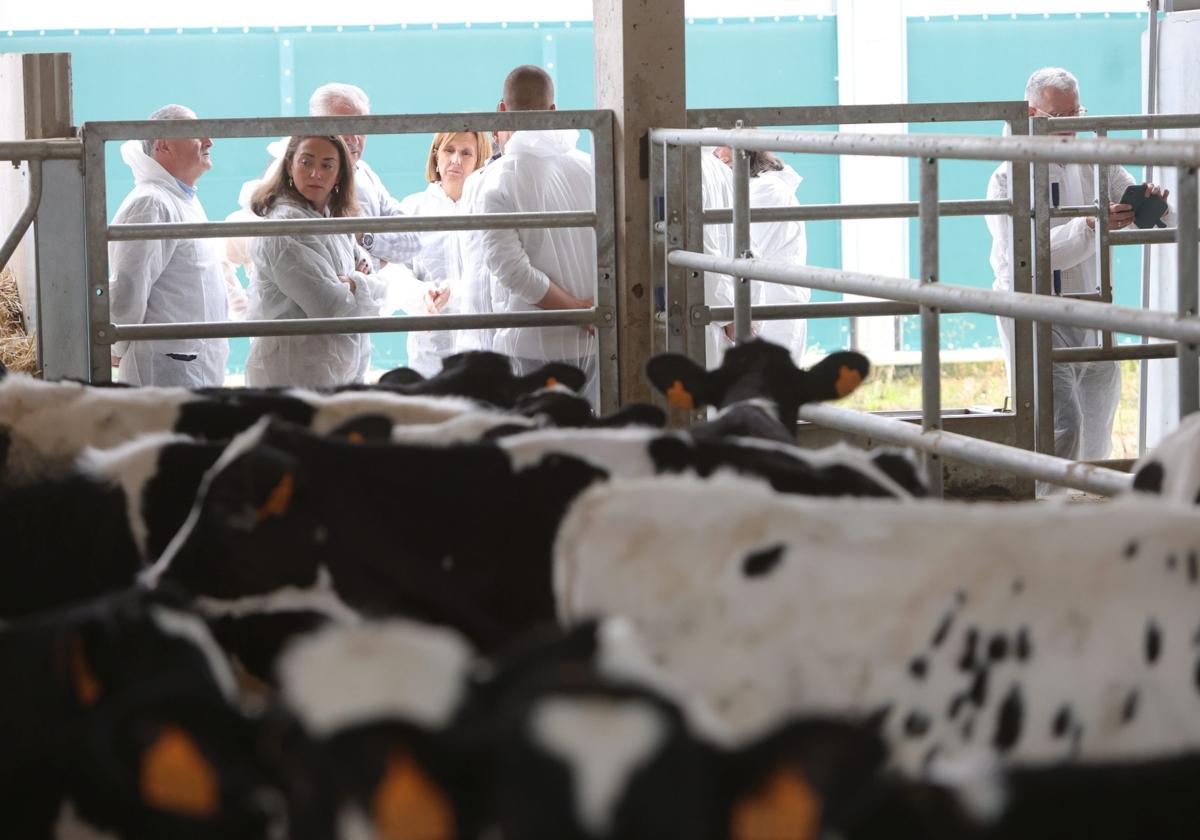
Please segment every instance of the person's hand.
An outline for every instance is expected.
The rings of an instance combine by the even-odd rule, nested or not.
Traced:
[[[1135,213],[1132,207],[1127,204],[1110,204],[1109,230],[1119,230],[1133,223]],[[1095,217],[1088,216],[1086,221],[1090,229],[1095,229]]]
[[[362,258],[356,264],[356,269],[359,273],[366,274],[371,273],[371,265],[369,260]]]
[[[121,357],[114,354],[110,355],[111,366],[115,368],[119,367],[121,359]]]
[[[1148,183],[1144,186],[1146,187],[1145,192],[1146,197],[1151,197],[1156,196],[1166,201],[1169,196],[1169,190],[1164,189],[1160,186]]]
[[[450,294],[450,288],[447,286],[434,286],[426,291],[424,297],[425,310],[429,314],[436,314],[442,310],[449,300]]]
[[[361,246],[363,245],[364,234],[361,232],[355,234],[355,238],[358,244]]]
[[[357,287],[354,278],[349,276],[338,275],[338,280],[349,285],[352,294],[356,294]]]

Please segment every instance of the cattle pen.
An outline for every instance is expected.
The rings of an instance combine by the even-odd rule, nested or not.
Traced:
[[[751,320],[911,313],[915,305],[922,316],[922,429],[902,421],[820,405],[803,406],[800,418],[814,424],[884,442],[909,446],[926,453],[927,479],[936,496],[943,494],[943,455],[1028,478],[1111,496],[1128,488],[1132,477],[1103,465],[1069,461],[1053,456],[1052,361],[1178,357],[1180,417],[1200,408],[1197,302],[1197,167],[1200,163],[1200,144],[1189,142],[1041,136],[1053,130],[1093,131],[1200,126],[1200,114],[1027,120],[1025,102],[940,104],[702,112],[689,116],[690,129],[657,129],[650,134],[655,156],[651,175],[664,198],[658,252],[665,271],[669,344],[691,355],[703,355],[703,326],[732,316],[739,339],[749,337]],[[1010,416],[1015,447],[944,430],[940,392],[939,314],[963,310],[1016,318],[1015,410]],[[912,158],[919,160],[920,202],[904,204],[750,209],[747,150]],[[757,260],[749,250],[751,220],[913,217],[920,219],[920,281]],[[1049,162],[1178,167],[1178,228],[1151,232],[1110,232],[1101,207],[1051,207],[1048,173]],[[1013,218],[1014,292],[994,292],[940,283],[938,220],[942,215],[1006,214]],[[1178,242],[1178,308],[1173,314],[1112,306],[1109,279],[1110,245]],[[1098,217],[1101,290],[1085,299],[1051,299],[1050,218],[1086,214]],[[1010,160],[1014,172],[1012,201],[940,202],[938,194],[938,167],[940,160]],[[968,120],[1005,118],[1013,137],[994,137],[767,131],[743,125],[798,125]],[[726,145],[734,150],[734,207],[703,210],[699,190],[672,186],[700,183],[700,146]],[[866,295],[892,302],[751,306],[751,282],[765,282]],[[1050,350],[1049,324],[1054,322],[1105,330],[1103,347]],[[734,307],[704,306],[703,272],[717,272],[737,277]],[[703,225],[733,223],[735,257],[703,253]],[[1172,340],[1177,343],[1113,348],[1112,330]],[[1096,167],[1097,184],[1106,185],[1106,170]]]

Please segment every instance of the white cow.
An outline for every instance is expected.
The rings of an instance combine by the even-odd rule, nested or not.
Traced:
[[[578,500],[564,521],[556,542],[555,585],[559,615],[567,624],[594,615],[623,614],[635,621],[657,661],[698,692],[746,739],[792,715],[816,712],[878,713],[900,764],[915,769],[962,748],[985,747],[1007,758],[1044,762],[1069,757],[1120,758],[1200,747],[1200,514],[1136,498],[1104,505],[1058,506],[1047,504],[947,506],[941,503],[802,498],[775,494],[761,484],[728,476],[705,483],[686,478],[660,478],[594,487]]]
[[[1200,504],[1200,412],[1189,416],[1182,421],[1178,429],[1163,439],[1158,445],[1139,460],[1133,469],[1135,476],[1133,490],[1160,495],[1165,499],[1187,505]]]

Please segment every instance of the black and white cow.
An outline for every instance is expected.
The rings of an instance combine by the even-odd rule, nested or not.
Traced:
[[[532,373],[518,377],[513,372],[511,359],[501,354],[485,351],[470,351],[452,355],[443,359],[441,371],[428,379],[410,368],[399,368],[386,372],[375,386],[353,386],[385,389],[405,395],[444,396],[465,397],[503,408],[512,408],[521,396],[560,384],[572,391],[578,391],[587,379],[579,368],[564,363],[550,362]]]
[[[525,629],[555,620],[551,587],[551,545],[565,511],[584,487],[608,479],[684,471],[706,476],[729,469],[759,476],[786,493],[911,496],[866,455],[848,450],[829,456],[762,442],[710,441],[646,430],[549,431],[516,435],[491,443],[398,444],[324,439],[281,423],[262,423],[236,440],[213,469],[189,522],[152,572],[207,598],[204,608],[211,614],[247,614],[259,608],[284,609],[285,602],[317,605],[329,615],[403,615],[455,627],[487,651]]]
[[[709,702],[745,738],[770,727],[782,717],[812,713],[878,714],[900,765],[918,770],[932,758],[972,747],[990,750],[1007,759],[1042,762],[1068,758],[1121,759],[1172,752],[1200,743],[1200,516],[1192,510],[1132,499],[1103,506],[976,505],[950,509],[940,504],[786,498],[753,481],[724,476],[702,483],[682,476],[595,487],[573,505],[556,542],[555,583],[560,617],[567,623],[595,615],[622,614],[634,620],[656,660]]]
[[[279,660],[279,701],[297,725],[280,740],[296,840],[357,840],[370,837],[465,838],[479,836],[487,806],[487,766],[471,732],[459,723],[469,700],[474,653],[464,639],[447,630],[396,620],[347,626],[330,626],[296,641]]]
[[[1167,500],[1187,505],[1200,505],[1200,414],[1193,414],[1183,419],[1178,429],[1168,435],[1152,450],[1145,455],[1135,464],[1133,490],[1156,495]]]
[[[284,805],[258,760],[254,724],[239,711],[234,674],[202,622],[165,592],[129,591],[5,627],[0,633],[0,785],[4,792],[4,835],[15,837],[114,837],[123,840],[148,840],[153,837],[265,839],[283,828]]]
[[[690,432],[699,436],[725,436],[758,437],[789,443],[794,442],[799,406],[807,402],[824,401],[847,396],[856,389],[869,374],[870,366],[866,357],[856,352],[835,352],[808,370],[798,369],[785,348],[763,340],[753,340],[733,347],[726,354],[719,369],[707,370],[687,357],[676,354],[661,354],[647,362],[647,377],[673,407],[689,410],[711,405],[720,410],[716,419],[691,426]]]

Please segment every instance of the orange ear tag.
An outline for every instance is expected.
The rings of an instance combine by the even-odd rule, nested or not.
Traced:
[[[780,768],[761,790],[738,803],[731,816],[730,840],[817,840],[819,835],[821,807],[819,798],[798,771],[790,768]]]
[[[555,377],[551,376],[547,378],[544,387],[547,388],[552,388],[558,385],[560,383]]]
[[[92,706],[97,702],[102,692],[102,688],[87,659],[82,639],[77,636],[72,636],[68,643],[68,650],[69,668],[77,697],[80,703],[85,706]]]
[[[365,441],[363,435],[359,432],[352,432],[347,435],[347,441],[352,444],[361,444]]]
[[[178,727],[167,725],[142,756],[140,775],[140,790],[143,801],[154,809],[194,818],[211,818],[220,812],[220,795],[216,772],[208,761],[203,757],[190,736]]]
[[[675,380],[672,386],[665,392],[669,403],[672,407],[685,410],[693,410],[695,407],[694,397],[686,389],[681,380]]]
[[[845,397],[857,389],[862,382],[863,377],[861,373],[843,365],[840,369],[838,379],[835,385],[835,391],[839,397]]]
[[[377,837],[381,840],[454,840],[457,828],[452,808],[446,795],[421,769],[408,755],[396,754],[389,758],[387,769],[375,792],[372,803]]]
[[[284,474],[277,485],[272,491],[266,502],[257,510],[257,522],[261,523],[271,516],[282,516],[286,513],[291,502],[294,490],[294,481],[293,474],[289,472]]]

